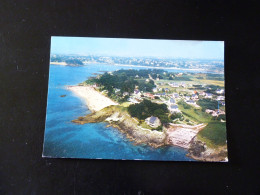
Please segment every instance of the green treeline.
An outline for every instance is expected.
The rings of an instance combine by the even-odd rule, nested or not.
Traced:
[[[114,74],[105,73],[99,77],[97,78],[91,78],[85,82],[88,84],[92,84],[95,83],[101,86],[102,86],[102,90],[107,90],[108,92],[108,96],[110,97],[113,95],[117,95],[121,97],[124,92],[133,93],[137,85],[140,91],[148,92],[152,92],[152,89],[157,86],[155,85],[153,80],[146,81],[147,78],[149,78],[149,74],[158,74],[163,70],[119,70],[114,72],[112,73]],[[115,89],[119,89],[120,91],[116,94]]]
[[[69,65],[83,65],[82,61],[77,59],[68,59],[64,61]]]
[[[165,124],[170,122],[169,116],[169,112],[166,104],[160,104],[154,103],[148,100],[144,99],[141,103],[137,104],[133,104],[128,107],[128,111],[131,116],[134,117],[138,118],[140,120],[144,120],[149,117],[151,116],[155,116],[159,118],[162,124]]]

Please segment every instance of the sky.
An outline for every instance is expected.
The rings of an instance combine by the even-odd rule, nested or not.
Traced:
[[[176,40],[150,39],[134,39],[112,38],[101,38],[79,37],[70,37],[52,36],[51,41],[51,54],[67,54],[90,55],[97,55],[116,56],[137,57],[141,57],[143,56],[167,58],[169,57],[174,58],[186,58],[209,59],[215,59],[224,60],[224,41],[198,41]]]

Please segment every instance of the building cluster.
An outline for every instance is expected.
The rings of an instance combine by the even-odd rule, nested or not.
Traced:
[[[201,99],[209,99],[218,101],[219,106],[225,105],[225,98],[224,93],[225,93],[224,89],[218,89],[213,93],[215,94],[206,92],[208,90],[204,85],[204,90],[200,90],[196,91],[197,90],[186,89],[193,86],[191,84],[187,84],[183,82],[177,83],[171,82],[167,83],[170,87],[162,88],[163,84],[161,83],[157,83],[155,88],[153,88],[153,92],[144,92],[139,90],[137,85],[133,93],[126,92],[120,93],[124,96],[129,96],[128,101],[133,104],[138,104],[144,99],[148,99],[157,103],[165,103],[167,106],[170,113],[179,113],[181,112],[179,108],[177,103],[181,100],[190,105],[196,108],[201,107],[196,103]],[[159,118],[152,116],[145,120],[147,124],[153,128],[159,126],[160,122]],[[217,116],[225,114],[225,112],[219,109],[214,110],[206,109],[205,112],[213,116]],[[176,93],[178,92],[171,93],[172,90],[177,87],[182,89],[186,93]],[[117,95],[120,91],[120,89],[114,88],[114,91]],[[92,87],[98,87],[95,83]],[[166,85],[164,82],[164,86]]]

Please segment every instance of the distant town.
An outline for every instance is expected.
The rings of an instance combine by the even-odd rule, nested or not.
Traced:
[[[164,68],[170,68],[184,70],[195,70],[199,71],[223,74],[224,60],[217,60],[207,59],[209,60],[201,59],[196,59],[174,58],[166,58],[144,57],[131,57],[109,56],[101,56],[89,55],[85,56],[75,55],[60,55],[56,54],[50,56],[51,63],[66,63],[62,65],[84,65],[96,63],[102,64],[113,65],[124,65],[141,66],[145,67]]]

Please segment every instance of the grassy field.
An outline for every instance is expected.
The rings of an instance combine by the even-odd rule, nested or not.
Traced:
[[[189,106],[190,108],[189,109],[185,109],[184,107],[185,106],[180,103],[178,103],[179,108],[186,117],[193,121],[200,123],[207,123],[211,122],[211,115],[208,114],[204,112],[200,109],[196,109],[196,108],[190,105]]]
[[[226,144],[226,123],[223,123],[212,119],[211,115],[208,114],[204,112],[200,109],[197,109],[191,106],[190,107],[185,109],[183,104],[179,104],[179,108],[182,112],[186,119],[187,118],[195,122],[200,123],[206,123],[207,125],[204,129],[200,131],[198,135],[198,139],[205,142],[208,147],[215,148]]]
[[[212,148],[213,148],[227,144],[226,143],[226,123],[218,122],[210,122],[212,123],[208,123],[208,124],[203,130],[199,132],[198,137],[198,138],[206,143],[206,145]]]
[[[217,85],[221,87],[224,87],[224,81],[213,80],[209,80],[203,79],[192,78],[193,81],[200,84],[215,85]]]

